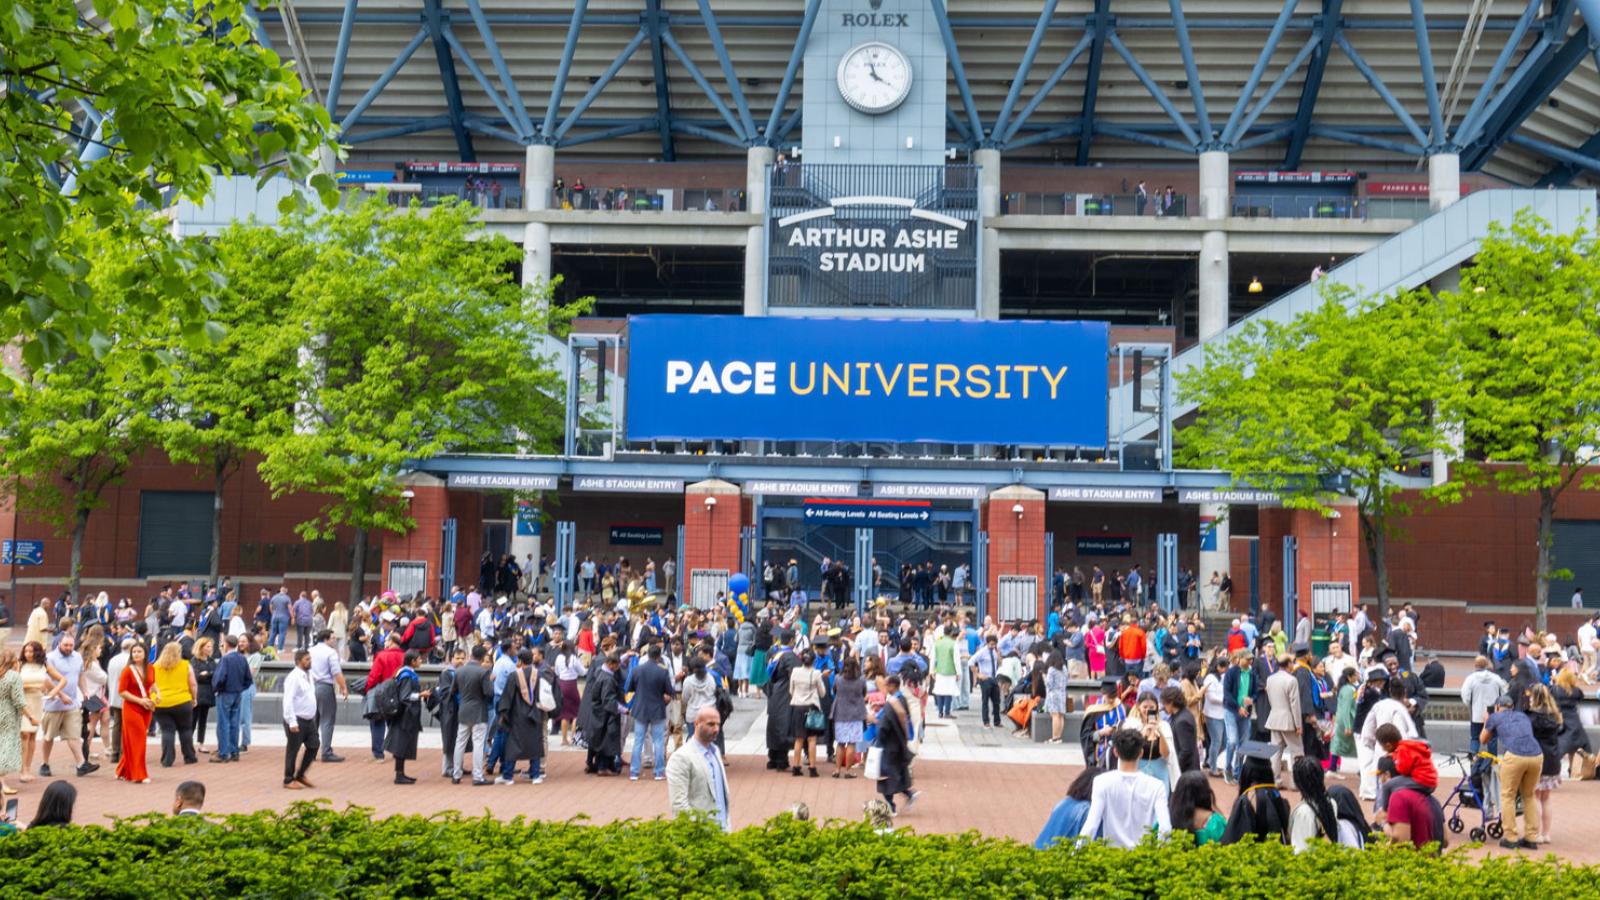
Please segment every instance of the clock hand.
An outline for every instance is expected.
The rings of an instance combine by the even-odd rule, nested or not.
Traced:
[[[882,83],[885,81],[876,72],[874,64],[869,61],[868,64],[870,77]]]

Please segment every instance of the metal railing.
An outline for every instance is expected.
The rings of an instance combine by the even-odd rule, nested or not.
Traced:
[[[1333,197],[1322,195],[1235,195],[1231,197],[1230,212],[1232,216],[1246,218],[1278,218],[1301,219],[1309,218],[1332,219],[1367,219],[1366,203],[1362,199],[1353,197]]]
[[[689,211],[720,212],[742,212],[748,209],[747,193],[743,187],[712,187],[666,188],[630,186],[585,186],[563,186],[554,192],[554,207],[562,209],[632,211],[636,212]]]
[[[1143,216],[1154,217],[1185,217],[1190,215],[1191,201],[1189,195],[1175,193],[1170,196],[1154,193],[1143,197],[1130,193],[1112,193],[1031,191],[1027,192],[1008,192],[1001,195],[1001,215]]]

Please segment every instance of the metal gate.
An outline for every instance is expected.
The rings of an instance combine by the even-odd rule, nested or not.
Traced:
[[[427,562],[423,561],[395,560],[389,563],[387,580],[389,589],[402,598],[424,595],[426,591]]]
[[[750,583],[750,593],[753,601],[766,602],[766,587],[763,581],[763,568],[757,559],[758,547],[755,526],[742,526],[740,532],[740,566]],[[723,587],[718,589],[725,589],[727,576],[724,576]]]
[[[1045,532],[1045,561],[1044,570],[1049,580],[1047,605],[1054,607],[1058,602],[1064,604],[1066,600],[1066,589],[1062,578],[1057,577],[1055,565],[1055,536],[1053,532]]]
[[[872,571],[874,552],[874,528],[856,528],[855,533],[855,544],[854,579],[855,607],[858,613],[867,608],[872,603],[873,579]]]
[[[1178,539],[1177,533],[1162,533],[1157,536],[1158,551],[1156,585],[1158,600],[1162,609],[1171,612],[1177,608]]]
[[[1282,591],[1283,607],[1281,620],[1287,633],[1291,635],[1295,633],[1297,613],[1297,564],[1298,542],[1294,536],[1285,536],[1282,540],[1282,567],[1283,578]]]
[[[675,600],[686,596],[683,580],[687,571],[684,566],[684,559],[686,526],[678,524],[676,532],[676,559],[672,582],[666,586]]]
[[[998,620],[1004,622],[1036,619],[1038,614],[1038,576],[1000,575],[998,579]]]
[[[1314,616],[1330,616],[1342,613],[1347,614],[1351,611],[1353,588],[1351,582],[1312,582],[1310,588],[1312,603],[1312,612]]]
[[[573,603],[575,572],[577,563],[575,557],[575,523],[570,521],[557,521],[556,526],[556,545],[554,557],[554,594],[557,613],[562,612],[571,607]]]
[[[442,524],[442,543],[439,580],[440,584],[439,597],[444,598],[450,597],[450,589],[455,586],[458,524],[456,518],[446,518]]]
[[[713,609],[717,604],[717,595],[727,589],[730,572],[726,569],[693,569],[690,574],[690,602],[695,609],[704,610]],[[759,588],[752,582],[752,605],[756,603],[755,593]]]
[[[986,531],[978,531],[974,536],[972,558],[972,585],[975,597],[976,620],[981,621],[988,613],[988,561],[989,538]]]

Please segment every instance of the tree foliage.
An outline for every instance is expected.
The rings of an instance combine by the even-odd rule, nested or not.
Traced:
[[[1492,480],[1503,492],[1536,494],[1539,500],[1538,553],[1535,602],[1538,627],[1543,630],[1553,569],[1554,514],[1557,501],[1568,488],[1590,489],[1600,485],[1600,473],[1590,463],[1600,439],[1600,251],[1594,233],[1585,227],[1566,234],[1554,232],[1547,223],[1524,211],[1507,227],[1495,226],[1480,247],[1474,266],[1463,271],[1460,290],[1442,297],[1448,314],[1452,371],[1445,402],[1452,417],[1462,423],[1467,453],[1462,475],[1477,481]]]
[[[1283,494],[1287,506],[1329,512],[1336,497],[1347,493],[1356,500],[1364,542],[1377,577],[1380,612],[1388,604],[1387,543],[1400,534],[1398,522],[1411,511],[1393,474],[1418,458],[1448,446],[1446,429],[1435,412],[1446,364],[1438,303],[1424,291],[1351,307],[1349,287],[1328,285],[1321,305],[1287,323],[1252,321],[1237,338],[1207,350],[1204,364],[1180,379],[1180,393],[1201,405],[1194,424],[1180,431],[1180,461],[1229,471],[1237,482]]]
[[[92,6],[52,0],[0,0],[0,247],[0,343],[21,340],[25,363],[34,368],[71,352],[103,353],[114,330],[115,304],[153,319],[164,316],[194,339],[200,338],[216,297],[203,243],[182,241],[141,210],[165,208],[174,197],[203,200],[215,174],[306,177],[331,134],[327,113],[306,97],[296,73],[273,52],[256,44],[244,0],[94,0]],[[85,278],[95,254],[107,240],[137,248],[146,258],[146,276],[111,300],[95,296]],[[335,185],[324,175],[313,182],[330,199]]]
[[[366,534],[373,529],[404,531],[413,526],[397,480],[409,462],[448,452],[553,452],[563,425],[562,379],[551,357],[551,342],[586,305],[552,306],[547,285],[536,292],[517,284],[514,271],[522,252],[507,239],[476,234],[472,208],[455,204],[428,209],[397,209],[378,199],[318,218],[290,217],[279,235],[259,235],[262,244],[283,240],[277,277],[238,282],[238,291],[259,293],[250,302],[268,309],[279,302],[275,323],[247,341],[292,385],[295,404],[273,406],[259,424],[260,473],[277,495],[308,491],[327,498],[317,516],[299,526],[304,538],[329,537],[341,525],[356,531],[351,596],[359,593]]]

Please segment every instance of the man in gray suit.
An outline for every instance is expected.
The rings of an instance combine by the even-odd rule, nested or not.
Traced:
[[[694,810],[704,811],[726,831],[730,829],[729,808],[729,792],[724,764],[716,746],[720,728],[720,717],[713,705],[701,708],[695,717],[693,736],[674,752],[666,767],[670,808],[674,815]]]
[[[651,738],[653,748],[655,781],[663,780],[666,760],[665,747],[665,728],[667,716],[667,705],[672,700],[675,690],[672,678],[661,664],[661,644],[650,643],[646,661],[637,666],[632,676],[632,689],[634,693],[631,710],[634,724],[634,741],[630,767],[630,781],[637,781],[640,776],[646,734]]]
[[[1303,721],[1299,683],[1289,667],[1294,660],[1286,655],[1279,659],[1279,668],[1265,681],[1265,691],[1269,706],[1266,726],[1269,731],[1271,743],[1283,751],[1278,758],[1279,765],[1286,769],[1291,768],[1295,758],[1303,754],[1302,735]]]
[[[473,786],[488,785],[484,770],[487,753],[486,739],[492,689],[489,670],[483,665],[487,655],[486,647],[481,643],[472,648],[470,661],[457,671],[454,684],[454,695],[458,709],[451,779],[453,784],[459,784],[463,775],[463,757],[469,738],[473,747]]]

